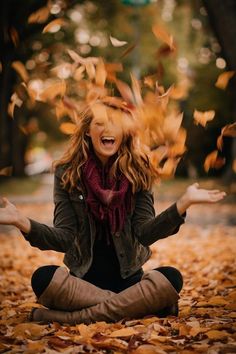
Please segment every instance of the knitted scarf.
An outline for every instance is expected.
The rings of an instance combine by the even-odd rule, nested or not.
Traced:
[[[86,201],[90,211],[98,221],[102,222],[107,221],[112,235],[122,230],[125,221],[126,213],[130,211],[131,203],[131,192],[129,180],[124,175],[120,173],[118,177],[111,177],[109,171],[115,159],[114,156],[110,158],[107,164],[103,166],[98,158],[92,153],[91,153],[82,168],[83,179],[87,192],[87,196]]]

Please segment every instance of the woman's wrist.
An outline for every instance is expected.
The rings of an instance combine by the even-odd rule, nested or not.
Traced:
[[[176,203],[176,205],[179,215],[183,215],[191,205],[191,202],[185,193],[184,195],[179,198]]]
[[[31,225],[30,220],[19,212],[18,211],[18,215],[15,222],[14,221],[14,226],[15,226],[21,231],[25,233],[29,233],[31,229]]]

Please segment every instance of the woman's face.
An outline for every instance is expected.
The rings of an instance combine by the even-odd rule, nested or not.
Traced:
[[[102,163],[105,165],[110,157],[114,155],[119,149],[122,142],[123,136],[122,121],[119,117],[119,112],[111,108],[107,108],[106,110],[97,110],[90,124],[88,135],[91,139],[95,153]]]

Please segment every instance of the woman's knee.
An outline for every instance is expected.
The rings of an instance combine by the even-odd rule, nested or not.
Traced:
[[[167,278],[178,293],[180,292],[183,286],[183,277],[180,271],[177,269],[173,267],[169,266],[162,266],[154,269],[160,272]]]
[[[59,266],[53,265],[46,265],[48,266],[43,266],[38,268],[33,274],[31,278],[31,285],[34,292],[37,297],[40,297],[41,293],[42,294],[49,284],[56,270]]]

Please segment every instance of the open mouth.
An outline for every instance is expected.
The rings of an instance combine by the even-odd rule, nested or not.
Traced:
[[[115,139],[114,137],[110,137],[104,136],[106,137],[102,137],[101,140],[102,144],[106,146],[110,146],[114,144],[115,143]]]

